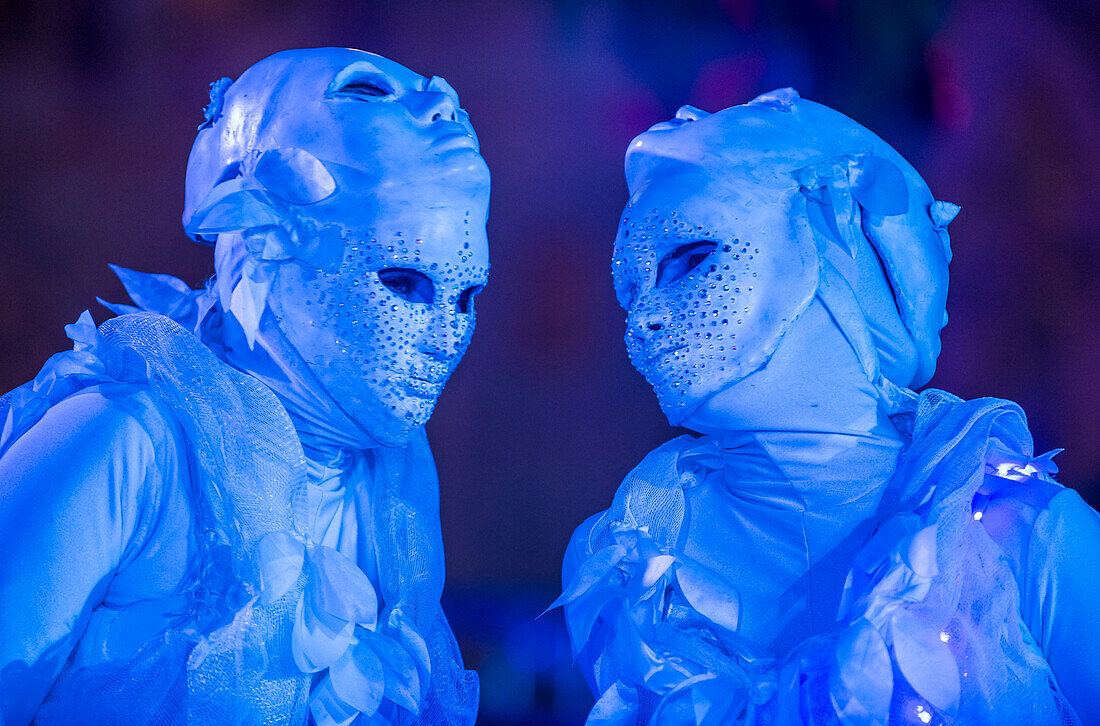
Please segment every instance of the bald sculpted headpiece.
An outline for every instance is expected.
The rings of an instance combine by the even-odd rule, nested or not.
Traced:
[[[488,255],[485,235],[490,179],[474,132],[453,88],[440,77],[426,78],[397,63],[371,53],[343,48],[319,48],[279,52],[249,67],[236,81],[216,81],[188,162],[183,220],[186,232],[196,240],[215,244],[216,292],[222,307],[239,326],[248,350],[264,350],[282,370],[273,386],[289,379],[284,395],[314,401],[328,396],[375,441],[400,444],[426,421],[443,386],[464,352],[474,328],[473,297],[487,279]],[[327,395],[318,394],[314,375]],[[302,372],[299,357],[311,373]]]
[[[188,161],[183,221],[186,232],[197,240],[213,243],[215,236],[236,222],[250,221],[242,215],[232,221],[213,215],[220,200],[237,191],[247,191],[260,202],[307,206],[330,199],[337,191],[370,197],[378,183],[396,183],[392,175],[402,176],[401,184],[442,174],[474,192],[487,192],[488,181],[474,131],[454,89],[440,76],[428,79],[389,59],[359,50],[343,48],[316,48],[282,51],[255,63],[235,81],[225,77],[211,84],[209,101]],[[343,166],[361,173],[341,186],[336,178]],[[460,163],[453,152],[468,152]]]

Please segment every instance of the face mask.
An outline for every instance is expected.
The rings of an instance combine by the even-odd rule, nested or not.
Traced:
[[[186,224],[193,237],[244,246],[247,254],[221,255],[237,267],[217,270],[223,305],[240,323],[251,346],[271,324],[279,330],[341,410],[376,442],[398,446],[426,422],[446,381],[465,352],[474,328],[473,298],[488,279],[488,255],[485,234],[489,180],[472,128],[452,88],[440,78],[427,79],[381,57],[345,49],[316,49],[276,54],[247,70],[207,111],[209,128],[199,133],[189,166]]]
[[[817,281],[816,255],[808,231],[791,220],[783,203],[743,194],[697,167],[679,169],[653,179],[636,193],[624,212],[615,244],[613,271],[616,294],[627,315],[626,345],[632,362],[652,386],[669,421],[679,423],[713,395],[753,373],[767,362],[787,328],[813,298]]]
[[[338,224],[344,256],[340,265],[329,272],[293,262],[280,269],[268,302],[279,327],[338,405],[375,440],[390,445],[400,444],[427,421],[446,382],[466,350],[476,325],[474,298],[487,281],[489,262],[484,227],[484,202],[443,189],[403,188],[400,200],[361,210],[354,225]]]
[[[310,205],[333,194],[333,183],[323,167],[333,161],[362,171],[363,188],[338,190],[367,197],[378,187],[396,187],[419,180],[448,179],[472,193],[487,194],[488,173],[478,151],[478,140],[453,88],[440,77],[426,78],[392,61],[370,53],[344,48],[318,48],[278,52],[247,69],[235,82],[225,78],[211,85],[211,98],[188,162],[184,215],[184,228],[197,239],[213,242],[218,220],[206,219],[219,196],[232,190],[224,185],[243,176],[260,177],[265,191],[291,203]],[[322,162],[320,169],[303,154]],[[268,162],[255,160],[267,153]]]
[[[633,140],[626,155],[626,177],[632,195],[616,239],[614,276],[619,300],[628,314],[626,342],[635,366],[647,377],[671,423],[680,423],[703,402],[766,365],[788,328],[817,294],[855,350],[869,381],[876,382],[887,375],[895,386],[921,385],[931,376],[939,350],[939,331],[944,323],[949,249],[946,227],[959,207],[934,200],[924,181],[900,155],[871,132],[834,110],[802,99],[791,89],[778,89],[746,104],[710,114],[687,106]]]

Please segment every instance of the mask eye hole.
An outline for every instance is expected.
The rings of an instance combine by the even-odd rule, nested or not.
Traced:
[[[352,75],[337,86],[326,93],[326,98],[339,98],[369,101],[394,95],[394,90],[391,84],[382,75],[373,73]]]
[[[457,303],[458,313],[468,313],[472,311],[473,301],[477,294],[483,289],[483,285],[474,285],[463,291],[459,296]]]
[[[380,281],[395,295],[411,303],[417,303],[430,304],[434,298],[434,284],[426,275],[416,270],[405,268],[387,268],[377,272]]]
[[[667,255],[658,263],[656,276],[655,287],[664,287],[677,281],[692,271],[714,251],[717,245],[712,241],[696,241],[679,246]]]

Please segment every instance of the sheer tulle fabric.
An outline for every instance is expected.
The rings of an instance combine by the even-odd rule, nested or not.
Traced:
[[[0,398],[0,454],[57,402],[84,387],[114,380],[148,385],[179,421],[197,465],[194,487],[195,528],[204,566],[178,618],[128,660],[64,671],[35,718],[37,724],[304,724],[311,710],[316,723],[429,724],[473,724],[478,692],[476,674],[462,670],[458,649],[439,605],[444,573],[438,516],[438,486],[431,454],[423,433],[407,447],[370,449],[372,481],[361,483],[361,494],[372,498],[360,531],[376,533],[380,571],[377,589],[355,563],[334,549],[313,542],[304,513],[308,505],[303,451],[289,417],[269,388],[219,361],[194,335],[170,319],[151,313],[126,314],[97,329],[87,313],[67,329],[75,349],[52,357],[35,380]]]

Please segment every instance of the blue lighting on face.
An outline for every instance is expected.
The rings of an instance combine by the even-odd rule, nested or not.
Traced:
[[[785,329],[813,294],[816,273],[812,244],[798,236],[783,207],[741,192],[737,186],[725,182],[720,172],[700,167],[687,167],[642,183],[624,212],[615,244],[613,272],[616,295],[627,314],[626,346],[632,363],[654,388],[663,410],[672,422],[679,423],[703,401],[755,371],[767,360]]]
[[[242,325],[250,341],[264,337],[264,308],[270,307],[274,322],[340,408],[376,442],[403,445],[429,419],[442,388],[464,354],[475,327],[474,296],[487,282],[489,265],[485,223],[488,215],[489,177],[475,134],[454,90],[440,77],[425,78],[392,61],[360,51],[326,49],[278,53],[249,70],[223,92],[219,121],[199,133],[189,163],[185,224],[196,238],[218,237],[221,276],[238,283],[223,302]],[[278,144],[278,153],[260,148]]]

